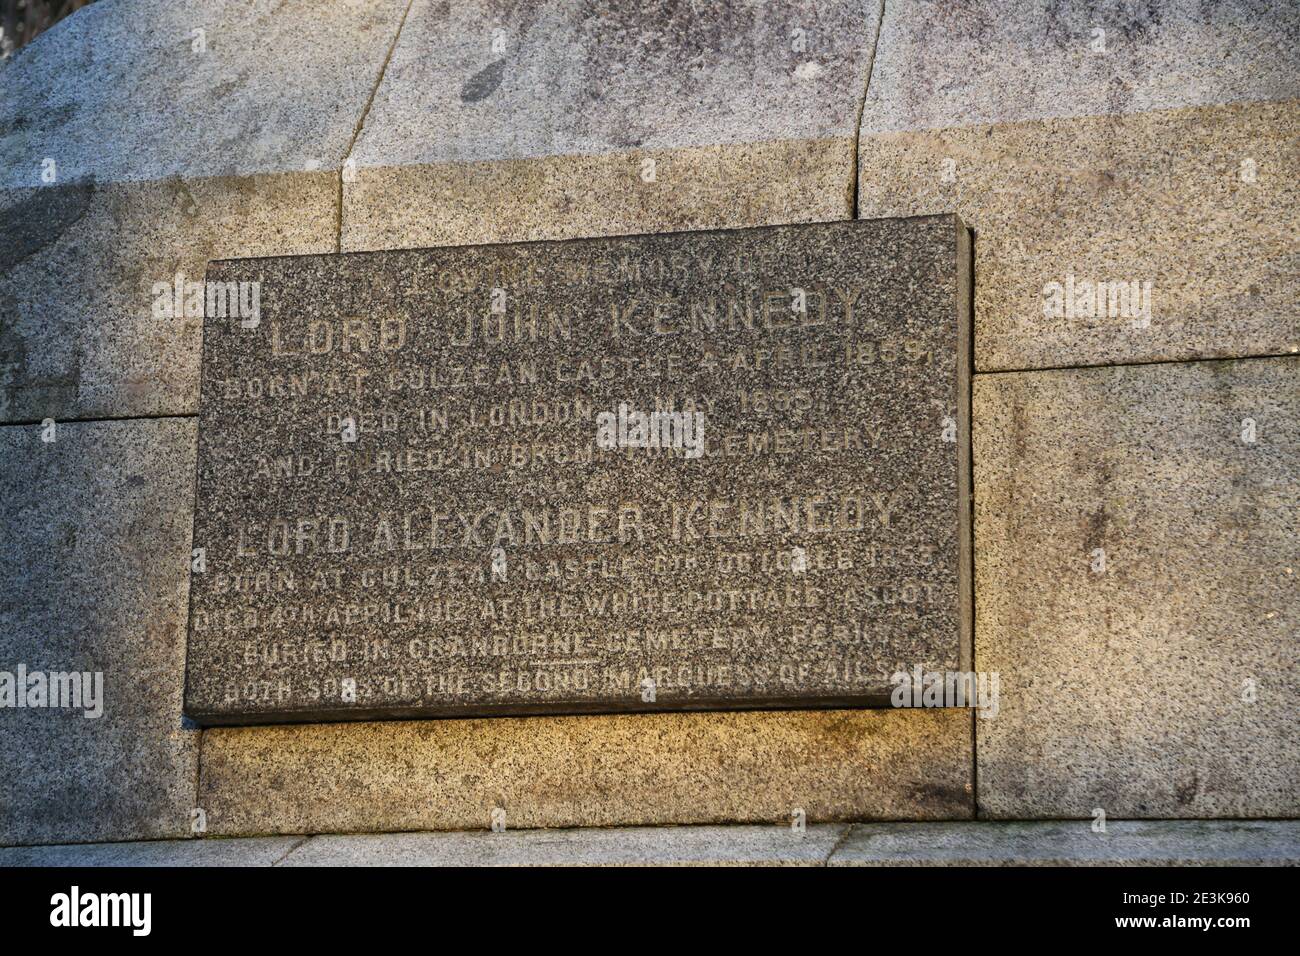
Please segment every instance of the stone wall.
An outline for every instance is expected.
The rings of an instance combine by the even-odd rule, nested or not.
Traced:
[[[1167,0],[1151,4],[909,0],[706,4],[549,2],[102,0],[54,27],[0,70],[0,581],[0,668],[103,670],[110,693],[105,717],[0,709],[0,845],[189,836],[195,808],[215,835],[485,827],[499,805],[514,827],[776,821],[802,806],[811,821],[1012,818],[1297,817],[1300,806],[1299,642],[1300,310],[1296,308],[1300,9],[1290,2]],[[418,721],[196,730],[181,720],[201,319],[154,319],[152,283],[201,275],[210,258],[570,237],[957,211],[975,232],[975,450],[976,668],[1001,673],[1001,713],[985,721],[966,711],[803,711]],[[1081,279],[1150,282],[1150,316],[1045,315],[1045,288]]]

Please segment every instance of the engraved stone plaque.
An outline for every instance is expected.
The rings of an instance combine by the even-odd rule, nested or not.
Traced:
[[[970,243],[964,226],[947,216],[565,241],[212,262],[207,277],[185,712],[201,723],[758,707],[887,706],[897,671],[969,671],[971,635],[969,468]]]

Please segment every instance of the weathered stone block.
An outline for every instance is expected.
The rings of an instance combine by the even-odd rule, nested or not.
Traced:
[[[326,5],[298,2],[252,7],[244,0],[118,0],[88,6],[63,20],[18,53],[0,75],[0,187],[8,189],[48,185],[46,159],[54,160],[57,183],[105,183],[235,177],[317,170],[339,171],[398,29],[407,0],[344,0]]]
[[[809,822],[861,819],[965,819],[973,814],[970,710],[735,712],[439,720],[206,729],[199,800],[214,835],[238,835],[488,828],[495,808],[504,809],[507,828],[742,822],[786,823],[796,808],[804,809]]]
[[[1300,351],[1300,318],[1292,300],[1299,241],[1284,212],[1300,205],[1300,174],[1294,145],[1300,130],[1300,100],[1281,103],[1242,104],[1123,115],[1071,118],[866,136],[861,140],[860,216],[911,215],[956,210],[974,230],[977,371],[1291,353]]]
[[[0,609],[0,669],[13,674],[20,664],[29,672],[102,672],[103,716],[86,718],[86,708],[0,708],[0,844],[41,843],[188,836],[197,775],[198,731],[182,727],[181,704],[196,429],[192,419],[58,424],[52,442],[43,442],[41,426],[7,426],[0,429],[0,574],[6,585]]]
[[[1300,813],[1300,717],[1295,706],[1300,680],[1294,664],[1300,614],[1296,503],[1300,496],[1300,358],[1278,358],[976,376],[974,396],[974,461],[976,492],[977,668],[1001,673],[998,716],[977,721],[980,813],[992,817],[1091,817],[1099,807],[1109,817],[1287,817]]]
[[[1139,6],[1118,2],[1086,4],[1006,0],[906,0],[887,4],[860,129],[858,214],[865,218],[957,212],[976,234],[976,370],[984,371],[1295,353],[1300,350],[1300,322],[1289,300],[1300,244],[1285,214],[1300,202],[1296,140],[1300,130],[1300,7],[1261,0],[1240,0],[1211,4],[1182,0]],[[1081,295],[1062,310],[1052,300],[1054,284],[1137,283],[1138,310],[1105,301],[1099,310]]]
[[[373,166],[358,170],[355,181],[345,182],[342,246],[345,250],[386,249],[419,246],[506,242],[639,233],[652,230],[703,229],[842,219],[851,214],[853,185],[852,140],[845,137],[672,148],[639,153],[545,156],[495,161],[433,163],[409,166]],[[655,162],[655,182],[640,179],[642,164],[649,158]]]

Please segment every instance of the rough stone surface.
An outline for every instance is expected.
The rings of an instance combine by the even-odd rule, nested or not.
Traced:
[[[878,1],[783,5],[745,2],[686,7],[664,2],[610,5],[602,10],[556,1],[512,6],[415,0],[355,149],[356,178],[344,184],[344,249],[618,234],[664,228],[733,226],[839,218],[851,208],[853,140],[880,14]],[[655,161],[655,181],[643,179],[645,160]]]
[[[1292,302],[1300,243],[1300,151],[1300,101],[1108,116],[883,135],[863,140],[860,216],[911,215],[955,208],[975,229],[975,361],[978,371],[1300,352],[1300,319]],[[1150,309],[1089,308],[1081,290],[1071,311],[1056,307],[1052,286],[1086,281],[1135,283]],[[1255,182],[1243,181],[1242,163],[1255,162]],[[951,182],[945,180],[944,160],[953,160]]]
[[[1210,4],[1195,0],[1166,0],[1139,5],[1118,0],[1066,4],[1053,0],[889,0],[885,12],[862,120],[863,135],[1076,116],[1105,115],[1300,97],[1300,6],[1275,0],[1227,0]],[[1037,163],[1051,162],[1047,145],[1035,153]]]
[[[266,838],[162,840],[139,842],[0,848],[0,867],[34,866],[39,867],[256,867],[277,865],[296,847],[305,842],[303,837],[268,837]]]
[[[369,167],[358,170],[355,181],[344,183],[343,250],[357,250],[521,241],[838,220],[852,214],[853,177],[852,140],[844,137],[685,147],[630,154],[565,155],[493,161]],[[642,162],[654,159],[655,182],[641,180]]]
[[[1278,354],[1300,351],[1300,320],[1290,302],[1300,245],[1285,213],[1300,202],[1297,144],[1300,120],[1300,6],[1263,0],[1071,4],[1013,0],[904,0],[886,6],[860,131],[858,215],[867,217],[958,212],[976,233],[976,370],[981,371]],[[1135,329],[1125,314],[1044,315],[1045,289],[1072,276],[1079,281],[1152,283],[1150,323]]]
[[[1300,318],[1293,301],[1300,241],[1287,213],[1300,205],[1300,101],[1178,109],[1139,114],[1055,119],[862,136],[860,155],[859,216],[868,217],[958,212],[975,232],[976,371],[1293,353],[1300,350]],[[1080,293],[1069,311],[1054,298],[1052,284],[1125,282],[1150,308],[1091,308]]]
[[[13,674],[20,663],[30,672],[100,671],[103,675],[104,715],[90,719],[71,709],[0,709],[0,845],[182,836],[188,834],[196,784],[198,732],[182,728],[181,701],[196,423],[188,419],[59,424],[52,443],[42,443],[40,426],[0,427],[0,578],[6,582],[0,609],[0,669]]]
[[[326,5],[302,0],[252,6],[245,0],[117,0],[89,6],[60,22],[19,53],[0,75],[0,188],[41,187],[44,159],[55,160],[58,183],[121,182],[183,178],[224,178],[319,169],[339,171],[398,29],[407,0],[344,0]]]
[[[208,260],[224,256],[331,251],[336,242],[337,174],[320,172],[221,179],[171,179],[146,183],[57,186],[0,193],[0,212],[12,226],[14,242],[0,250],[0,421],[196,413],[202,317],[156,316],[154,283],[173,285],[178,272],[189,282],[202,282]]]
[[[1104,834],[1092,831],[1090,821],[1060,822],[879,823],[854,826],[829,859],[830,866],[1026,866],[1300,866],[1300,823],[1293,821],[1111,821]]]
[[[1279,358],[976,376],[974,395],[977,581],[977,668],[1000,673],[1000,709],[996,718],[977,721],[980,813],[994,817],[1091,817],[1099,807],[1110,817],[1285,817],[1300,814],[1300,718],[1294,704],[1300,685],[1295,663],[1300,567],[1295,503],[1300,497],[1300,358]]]
[[[391,722],[208,729],[204,735],[200,801],[214,835],[240,835],[488,828],[495,807],[505,810],[507,828],[787,821],[795,808],[804,808],[809,823],[865,819],[960,819],[972,816],[971,712],[969,710],[732,712]]]
[[[798,833],[788,826],[749,826],[653,827],[457,833],[420,833],[330,836],[313,837],[284,861],[287,866],[675,866],[821,866],[849,827],[845,825],[820,825]]]
[[[205,723],[751,706],[889,704],[896,670],[969,670],[969,544],[967,462],[969,245],[959,221],[944,217],[564,242],[216,263],[208,275],[213,282],[261,284],[260,325],[209,319],[205,330],[195,543],[207,551],[208,569],[193,582],[185,713]],[[683,449],[655,448],[604,446],[602,415],[627,432],[627,413],[691,415]]]

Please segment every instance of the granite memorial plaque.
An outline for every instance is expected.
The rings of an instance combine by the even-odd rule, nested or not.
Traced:
[[[954,216],[548,242],[212,262],[207,275],[185,710],[200,723],[757,707],[888,706],[897,671],[969,671],[971,635],[969,460],[970,256],[968,233]]]

